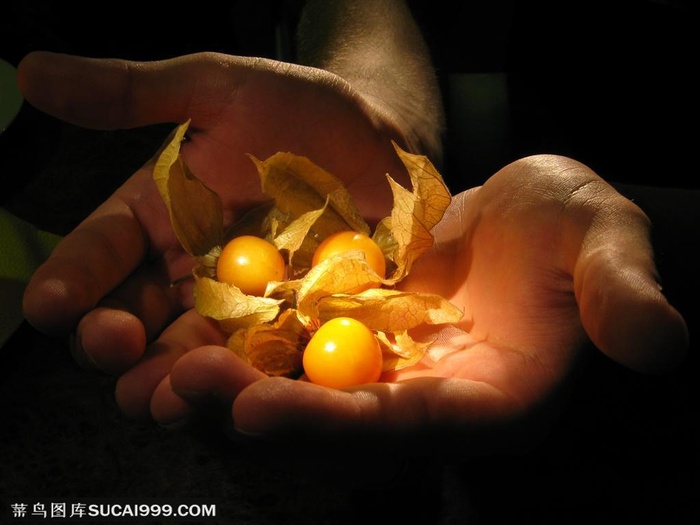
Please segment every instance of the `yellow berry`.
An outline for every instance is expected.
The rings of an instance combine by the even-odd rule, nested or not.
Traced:
[[[314,266],[324,260],[336,255],[351,251],[359,251],[363,252],[368,264],[380,277],[384,278],[386,271],[386,261],[383,252],[373,239],[364,234],[353,231],[341,231],[330,235],[323,240],[316,249],[312,259],[312,265]],[[366,289],[381,286],[377,283],[370,283],[350,291],[352,293],[358,293]]]
[[[283,280],[285,273],[285,261],[278,249],[271,243],[262,238],[250,235],[243,235],[235,238],[228,242],[221,252],[217,262],[217,280],[234,285],[244,293],[250,295],[262,296],[269,282]]]
[[[341,388],[378,381],[381,375],[383,362],[381,349],[378,341],[373,332],[360,321],[346,317],[338,317],[325,322],[312,336],[303,353],[303,365],[305,373],[311,382],[334,388]]]

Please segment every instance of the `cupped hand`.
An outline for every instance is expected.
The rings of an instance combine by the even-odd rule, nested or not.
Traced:
[[[145,64],[114,59],[92,59],[42,52],[29,54],[18,66],[18,84],[27,101],[44,112],[80,126],[103,129],[123,129],[163,122],[181,123],[191,119],[187,140],[180,151],[193,173],[221,196],[228,224],[262,198],[258,175],[248,154],[263,159],[281,150],[305,156],[342,179],[356,198],[368,220],[387,215],[392,200],[384,175],[390,173],[401,181],[406,175],[391,146],[391,138],[402,144],[401,132],[376,103],[371,104],[339,77],[322,70],[263,59],[204,53]],[[163,381],[176,358],[192,348],[222,341],[212,326],[188,312],[192,305],[191,290],[186,286],[171,287],[172,282],[189,274],[193,262],[182,250],[171,229],[168,214],[152,180],[152,162],[147,163],[61,242],[46,263],[37,270],[25,292],[24,308],[27,319],[40,330],[53,334],[75,333],[75,354],[78,361],[116,375],[129,371],[118,383],[117,396],[124,411],[133,415],[147,414],[154,389]]]
[[[289,379],[264,377],[248,369],[233,354],[218,346],[202,346],[180,358],[153,399],[154,415],[164,422],[187,416],[193,403],[209,396],[232,408],[232,422],[241,433],[297,443],[320,442],[335,444],[348,441],[428,453],[479,453],[496,448],[518,447],[546,427],[562,387],[591,343],[610,358],[640,373],[663,372],[680,363],[686,350],[689,338],[683,317],[667,302],[659,287],[649,237],[650,222],[641,210],[583,165],[564,157],[538,156],[521,159],[503,168],[482,186],[457,195],[435,232],[435,249],[422,257],[401,286],[408,290],[437,292],[465,310],[462,322],[427,335],[437,338],[430,354],[437,360],[385,375],[381,382],[340,391]]]

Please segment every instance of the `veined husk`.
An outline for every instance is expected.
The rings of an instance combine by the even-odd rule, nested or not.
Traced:
[[[408,275],[415,261],[431,248],[434,242],[431,230],[442,218],[452,198],[440,174],[426,157],[405,152],[394,143],[395,151],[409,173],[412,189],[403,188],[387,173],[386,178],[394,197],[392,212],[372,231],[341,181],[306,158],[287,152],[279,152],[264,160],[249,156],[259,174],[263,191],[271,200],[252,211],[226,230],[223,224],[223,211],[220,198],[191,172],[180,155],[180,146],[188,126],[188,122],[177,127],[162,147],[152,176],[168,209],[173,228],[184,250],[196,259],[193,270],[195,307],[201,315],[215,319],[229,336],[228,346],[245,361],[268,374],[294,377],[301,374],[301,354],[311,335],[326,320],[340,316],[355,317],[373,330],[384,353],[384,370],[394,370],[415,364],[424,358],[432,341],[415,341],[410,334],[411,329],[427,324],[431,325],[455,323],[461,319],[463,311],[436,294],[398,291],[393,287]],[[252,234],[268,239],[285,255],[288,266],[288,280],[269,283],[263,297],[246,295],[237,287],[216,280],[216,261],[227,240],[243,234]],[[387,277],[379,276],[370,268],[361,252],[351,252],[330,258],[311,268],[311,257],[322,240],[333,232],[352,230],[371,236],[382,250],[387,261]],[[371,282],[375,287],[356,294],[346,292]]]

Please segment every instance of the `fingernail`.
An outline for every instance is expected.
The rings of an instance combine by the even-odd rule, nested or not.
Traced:
[[[79,336],[75,333],[71,333],[69,337],[69,349],[72,357],[81,368],[88,370],[106,373],[89,354],[85,349]]]
[[[240,442],[247,442],[260,439],[262,434],[247,431],[236,426],[233,420],[229,419],[226,423],[224,430],[226,435],[230,440]]]
[[[187,416],[175,419],[171,421],[163,420],[159,420],[158,423],[159,426],[167,430],[176,430],[184,427],[188,425],[191,421],[191,417]]]

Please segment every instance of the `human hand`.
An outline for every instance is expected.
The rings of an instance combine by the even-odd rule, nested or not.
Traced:
[[[688,341],[683,320],[657,290],[647,222],[639,210],[583,166],[567,159],[542,157],[524,160],[505,168],[485,185],[458,196],[436,232],[436,251],[423,257],[403,287],[437,292],[466,309],[462,325],[443,329],[434,350],[448,354],[433,367],[416,367],[383,377],[384,383],[340,393],[303,382],[270,378],[242,364],[225,348],[218,328],[192,311],[189,290],[169,287],[170,281],[187,273],[192,262],[180,251],[159,200],[147,165],[74,232],[34,278],[27,291],[25,304],[29,319],[46,331],[68,331],[76,327],[82,354],[105,371],[121,375],[116,395],[124,411],[134,416],[150,413],[164,424],[186,417],[204,394],[233,406],[233,422],[241,431],[273,437],[331,439],[358,434],[392,436],[406,445],[428,435],[493,439],[493,429],[526,416],[557,390],[590,338],[602,351],[631,368],[650,371],[678,361]],[[282,148],[307,155],[343,178],[356,193],[363,193],[352,181],[357,140],[376,162],[363,183],[384,172],[397,173],[394,154],[387,145],[393,126],[374,117],[360,101],[351,105],[341,82],[314,70],[290,68],[284,75],[269,62],[255,64],[207,54],[199,65],[192,57],[137,67],[136,97],[121,111],[109,110],[124,84],[110,79],[104,89],[89,88],[89,94],[54,81],[52,94],[39,90],[47,58],[38,54],[20,66],[20,79],[28,99],[39,107],[76,123],[102,127],[126,127],[192,116],[194,133],[182,152],[193,171],[221,194],[232,214],[259,198],[256,175],[234,152],[251,152],[261,158]],[[226,127],[206,90],[183,100],[209,100],[209,104],[173,104],[194,87],[181,81],[190,78],[191,69],[212,68],[234,83],[240,74],[277,81],[314,92],[309,101],[318,107],[318,90],[326,94],[333,115],[361,124],[362,133],[348,131],[348,140],[312,142],[315,129],[308,129],[308,141],[300,140],[299,127],[251,127],[253,134]],[[124,62],[87,62],[63,56],[58,72],[72,64],[100,79],[109,71],[120,76]],[[244,182],[240,192],[226,185],[221,165],[234,166]],[[357,199],[368,216],[382,217],[386,203],[368,202],[366,192]],[[146,102],[157,79],[174,90],[151,106]],[[227,94],[229,85],[217,75],[206,75],[214,94]],[[89,239],[106,239],[104,246],[85,252]],[[246,103],[243,122],[259,122]],[[276,120],[266,105],[267,124]],[[265,150],[270,137],[280,145]],[[327,155],[331,147],[341,148],[332,158]],[[223,140],[231,149],[214,147]],[[258,85],[251,96],[262,96]]]
[[[465,310],[463,320],[458,325],[439,328],[432,352],[443,359],[383,375],[382,382],[339,391],[306,382],[266,377],[249,369],[227,349],[208,344],[185,354],[175,364],[167,380],[155,391],[151,406],[157,419],[168,424],[188,415],[201,399],[215,399],[232,409],[232,422],[241,433],[296,443],[367,443],[379,450],[405,449],[406,453],[467,454],[520,447],[547,425],[561,388],[592,342],[600,351],[628,368],[645,373],[664,372],[682,360],[689,341],[684,319],[666,300],[659,289],[649,238],[649,221],[640,209],[583,165],[563,157],[539,156],[523,159],[503,168],[482,186],[456,196],[442,221],[434,230],[436,247],[417,262],[409,276],[400,285],[407,290],[436,292]]]
[[[18,66],[18,82],[25,98],[40,110],[74,124],[99,129],[122,129],[163,122],[181,123],[191,118],[188,140],[180,150],[190,169],[222,198],[228,224],[263,197],[257,172],[247,153],[263,159],[280,150],[306,156],[343,180],[368,219],[385,217],[391,205],[391,196],[383,175],[388,172],[400,180],[406,176],[389,139],[402,142],[401,133],[387,115],[365,101],[343,80],[327,71],[267,60],[203,53],[152,63],[84,58],[40,52],[28,55]],[[186,286],[170,287],[171,282],[190,273],[192,262],[174,236],[165,207],[152,179],[152,162],[147,163],[60,243],[47,262],[36,272],[24,293],[25,317],[40,330],[54,334],[75,333],[75,355],[79,361],[121,377],[117,387],[117,399],[124,412],[136,416],[148,414],[151,395],[180,354],[201,344],[221,342],[221,337],[210,324],[193,315],[191,290]]]

